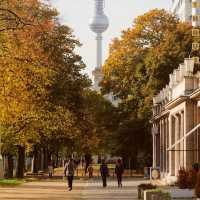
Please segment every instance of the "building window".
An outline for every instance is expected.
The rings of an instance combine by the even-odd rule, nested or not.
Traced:
[[[198,8],[198,3],[196,2],[192,2],[192,8]]]
[[[192,43],[192,50],[195,51],[199,50],[199,45],[200,47],[199,43]]]
[[[192,8],[199,8],[200,7],[200,3],[197,1],[195,2],[191,2],[192,6]]]
[[[200,32],[199,29],[192,29],[192,36],[195,37],[199,37],[200,36]]]
[[[193,57],[194,62],[197,64],[199,64],[199,57]]]
[[[195,22],[197,22],[199,20],[199,16],[197,15],[193,15],[192,17],[192,21]]]

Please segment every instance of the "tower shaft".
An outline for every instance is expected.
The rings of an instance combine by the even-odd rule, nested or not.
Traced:
[[[98,69],[101,69],[102,65],[102,34],[100,33],[98,33],[96,38],[97,44],[97,50],[96,61],[96,66],[97,64],[96,68]]]

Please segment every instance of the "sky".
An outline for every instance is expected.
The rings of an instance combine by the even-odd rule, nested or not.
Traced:
[[[86,65],[86,71],[91,78],[92,71],[96,65],[96,45],[95,34],[90,30],[88,25],[89,21],[92,17],[94,12],[94,0],[50,0],[53,7],[56,7],[60,14],[59,18],[61,23],[69,26],[73,29],[75,37],[81,42],[82,46],[76,50],[78,54],[82,56],[83,60]],[[120,37],[121,31],[126,29],[131,26],[134,19],[136,17],[143,14],[148,11],[155,8],[163,8],[169,11],[171,0],[105,0],[105,14],[108,16],[110,25],[107,31],[103,35],[103,62],[108,56],[109,44],[111,43],[112,39],[116,37]]]

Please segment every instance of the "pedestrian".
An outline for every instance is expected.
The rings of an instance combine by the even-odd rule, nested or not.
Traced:
[[[118,185],[118,187],[122,187],[122,176],[124,172],[124,167],[121,159],[118,159],[116,165],[115,169],[115,173],[117,177]]]
[[[102,160],[102,163],[100,167],[100,171],[103,183],[103,187],[107,187],[107,177],[109,176],[109,172],[107,164],[106,165],[105,160]]]
[[[75,164],[73,159],[71,157],[70,160],[65,164],[64,171],[64,175],[67,176],[68,182],[68,186],[70,192],[72,189],[74,174],[75,168]]]
[[[93,169],[92,165],[89,165],[88,170],[89,174],[89,178],[93,178]]]
[[[53,166],[51,160],[48,165],[48,174],[51,179],[53,175]]]

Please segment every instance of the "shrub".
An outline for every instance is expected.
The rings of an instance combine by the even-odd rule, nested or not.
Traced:
[[[144,190],[149,190],[158,188],[154,185],[150,184],[141,184],[137,186],[139,187],[137,188],[140,188]]]
[[[182,189],[184,189],[188,187],[188,174],[186,170],[184,168],[180,168],[180,170],[178,172],[178,179],[177,183],[179,188]]]
[[[195,169],[194,168],[189,170],[185,170],[184,168],[181,168],[178,173],[178,179],[177,184],[180,189],[184,189],[188,188],[190,189],[195,188],[195,186],[197,182],[197,173]]]
[[[197,180],[197,173],[195,169],[192,169],[188,171],[187,176],[188,174],[187,179],[187,184],[189,189],[195,188],[195,187]]]
[[[163,194],[164,200],[171,200],[171,194],[168,192],[163,192]]]
[[[156,186],[155,186],[151,184],[142,184],[138,185],[138,199],[144,198],[143,197],[144,194],[143,194],[145,190],[149,190],[156,189]]]
[[[198,172],[200,167],[200,163],[194,163],[192,166],[195,171]]]
[[[195,188],[195,192],[197,197],[200,198],[200,170],[197,174],[197,179]]]

